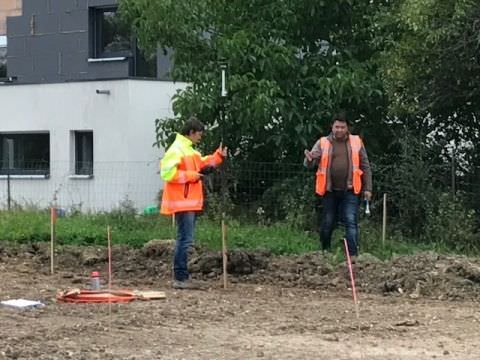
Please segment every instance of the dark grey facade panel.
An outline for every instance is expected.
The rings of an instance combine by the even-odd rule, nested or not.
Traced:
[[[88,31],[89,20],[88,15],[88,10],[74,10],[72,11],[63,13],[59,18],[59,32],[80,32],[84,31],[84,32]]]
[[[34,36],[37,35],[54,34],[59,32],[59,18],[57,14],[42,14],[34,16],[36,17],[32,20]]]
[[[11,58],[15,58],[27,56],[27,48],[28,40],[30,40],[30,37],[26,36],[18,36],[20,37],[10,38],[8,42],[8,56]]]
[[[55,13],[64,12],[69,12],[78,9],[78,5],[76,1],[74,0],[49,0],[50,2],[50,10]]]
[[[42,14],[48,14],[50,6],[49,7],[50,0],[23,0],[22,3],[22,11],[24,15],[27,14],[29,16],[33,14],[39,15]]]
[[[8,41],[10,44],[10,38],[22,37],[26,35],[31,35],[30,18],[24,15],[25,16],[7,17],[7,35]]]
[[[53,33],[51,34],[39,35],[32,37],[28,37],[26,42],[27,44],[27,55],[34,57],[40,55],[46,55],[58,52],[59,47],[59,43],[61,36],[57,33]],[[13,43],[17,42],[13,39]],[[7,45],[10,47],[10,44]]]
[[[73,0],[74,4],[74,8],[76,9],[83,10],[88,9],[88,0]],[[62,0],[57,0],[60,1]]]
[[[30,78],[31,79],[34,73],[33,58],[29,56],[16,57],[12,57],[8,56],[8,68],[9,76],[15,76],[18,78],[18,82],[31,82]]]
[[[94,37],[90,33],[90,8],[114,6],[119,2],[115,0],[23,0],[23,12],[21,16],[7,18],[7,36],[8,40],[7,67],[8,76],[17,78],[17,83],[54,82],[84,80],[90,80],[127,78],[136,72],[132,70],[133,59],[127,58],[121,61],[88,62],[93,46],[91,42]],[[157,79],[167,80],[172,61],[159,50],[157,61]]]
[[[62,33],[58,34],[58,40],[59,42],[58,49],[65,53],[71,53],[75,52],[84,51],[88,53],[89,47],[89,36],[87,31],[81,31],[83,32],[67,33]]]
[[[28,37],[16,38],[8,43],[9,53],[11,48],[14,50],[14,45],[20,42],[20,40],[25,40],[26,44],[26,54],[32,56],[39,54],[46,54],[54,52],[63,52],[68,53],[80,51],[88,51],[88,34],[84,31],[83,33],[67,34],[60,33],[44,35],[40,35],[33,37]]]
[[[118,78],[126,75],[123,74],[128,74],[129,68],[129,61],[113,61],[115,62],[97,63],[89,63],[88,72],[92,77],[90,79],[113,78]]]
[[[61,73],[65,75],[67,79],[72,80],[76,79],[76,74],[88,74],[88,65],[87,61],[88,57],[88,51],[76,51],[78,52],[64,53],[62,55],[62,60]],[[82,75],[80,79],[84,79],[86,75]]]
[[[33,56],[34,72],[44,79],[47,79],[51,77],[56,77],[59,73],[59,65],[58,67],[59,59],[59,54],[54,52],[46,54],[37,54]]]

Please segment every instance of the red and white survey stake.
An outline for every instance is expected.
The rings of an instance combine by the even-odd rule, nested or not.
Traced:
[[[111,290],[112,282],[112,255],[111,236],[111,227],[109,226],[107,226],[107,232],[108,260],[108,289]]]
[[[351,260],[349,253],[348,244],[346,239],[344,238],[345,253],[346,253],[347,262],[350,276],[351,284],[352,291],[356,314],[357,320],[359,319],[359,310],[357,296],[356,292],[355,281]]]

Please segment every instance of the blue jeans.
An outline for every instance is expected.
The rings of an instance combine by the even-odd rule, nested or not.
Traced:
[[[351,191],[335,191],[331,192],[328,192],[323,196],[322,201],[323,208],[322,213],[322,218],[320,230],[320,238],[323,251],[324,250],[329,250],[331,246],[331,236],[337,221],[337,215],[340,216],[345,228],[345,236],[347,243],[350,256],[356,256],[358,252],[358,238],[359,234],[358,225],[358,214],[360,202],[360,197]]]
[[[174,268],[174,274],[175,280],[184,281],[189,279],[188,264],[188,249],[192,246],[194,239],[194,234],[196,218],[196,212],[180,212],[175,214],[175,220],[177,224],[177,237],[175,247],[173,264]]]

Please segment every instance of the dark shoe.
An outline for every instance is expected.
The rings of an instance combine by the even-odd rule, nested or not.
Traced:
[[[204,289],[204,285],[200,282],[189,279],[188,280],[182,281],[174,280],[172,286],[174,289],[187,290],[199,290]]]

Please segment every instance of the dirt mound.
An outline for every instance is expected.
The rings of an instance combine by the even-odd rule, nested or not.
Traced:
[[[360,292],[417,298],[422,297],[438,299],[480,299],[480,260],[458,256],[446,256],[428,252],[410,256],[399,256],[384,262],[368,254],[362,254],[354,267],[357,286]],[[344,289],[350,286],[346,264],[334,264],[330,256],[317,252],[294,256],[273,256],[266,250],[250,251],[235,250],[228,253],[228,271],[231,281],[261,284],[274,284],[286,287],[306,287],[316,289]],[[142,279],[147,282],[153,282],[157,279],[168,279],[172,277],[171,266],[174,245],[172,241],[152,240],[139,249],[116,245],[112,247],[113,269],[115,277],[135,280]],[[87,279],[90,271],[97,270],[106,274],[108,265],[107,250],[102,247],[85,247],[65,246],[57,248],[55,265],[58,270],[76,273],[78,277]],[[50,260],[49,246],[45,242],[25,245],[14,245],[7,242],[0,242],[0,261],[5,262],[17,262],[23,265],[27,262],[41,272],[48,272]],[[222,256],[220,252],[205,251],[199,248],[194,248],[191,253],[189,266],[194,277],[206,279],[219,279],[222,273]]]
[[[403,256],[397,257],[384,264],[377,264],[372,267],[370,263],[358,272],[359,282],[377,286],[369,290],[391,294],[407,294],[412,298],[417,298],[421,296],[440,299],[480,299],[480,259],[470,259],[465,257],[440,255],[428,252],[410,256]]]

